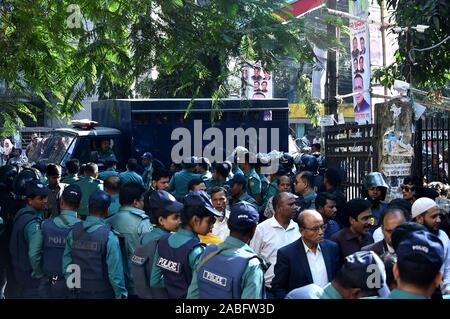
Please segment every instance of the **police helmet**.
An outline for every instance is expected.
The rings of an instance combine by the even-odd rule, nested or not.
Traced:
[[[366,176],[363,183],[363,192],[362,192],[364,197],[368,197],[368,191],[370,187],[377,187],[381,188],[382,193],[381,198],[381,200],[384,200],[388,189],[388,186],[383,177],[381,173],[377,172],[372,172],[367,175]]]
[[[294,160],[293,156],[286,152],[283,152],[280,158],[279,157],[279,161],[282,167],[287,171],[291,171],[294,165]]]
[[[26,196],[26,186],[29,182],[34,181],[38,182],[42,179],[42,175],[40,171],[34,168],[25,168],[25,169],[15,176],[13,184],[13,190],[15,195],[20,197],[21,196]]]
[[[307,171],[311,172],[314,174],[318,173],[319,163],[317,159],[314,155],[306,154],[300,154],[295,158],[295,162],[297,170],[297,172]]]
[[[14,179],[18,173],[19,169],[15,166],[11,165],[5,165],[0,167],[0,187],[4,188],[8,191],[12,190]]]

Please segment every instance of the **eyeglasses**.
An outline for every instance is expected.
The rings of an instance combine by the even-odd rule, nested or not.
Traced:
[[[302,227],[304,229],[309,230],[313,232],[319,232],[319,230],[325,231],[327,228],[327,224],[322,224],[324,225],[317,226],[312,228]]]
[[[414,189],[414,187],[409,186],[405,185],[401,185],[401,189],[407,191],[407,192],[415,190]]]

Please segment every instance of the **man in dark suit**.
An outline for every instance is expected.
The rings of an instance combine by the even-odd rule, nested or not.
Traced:
[[[367,251],[374,251],[377,255],[381,256],[387,253],[391,253],[391,254],[395,252],[392,246],[391,238],[393,230],[399,225],[405,223],[405,218],[403,213],[400,209],[396,208],[391,208],[386,211],[382,217],[382,230],[384,237],[384,239],[375,243],[370,245],[365,246],[360,250]]]
[[[272,281],[272,291],[275,298],[284,298],[289,291],[313,283],[323,287],[333,279],[337,271],[340,267],[340,255],[338,246],[334,243],[328,240],[324,240],[324,229],[325,227],[322,216],[315,210],[305,210],[299,214],[298,219],[299,226],[302,237],[298,240],[280,249],[277,255],[277,260],[274,271],[275,275]]]

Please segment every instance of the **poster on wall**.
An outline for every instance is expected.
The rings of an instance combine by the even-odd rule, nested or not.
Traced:
[[[268,71],[257,65],[252,66],[254,67],[245,67],[242,71],[242,79],[243,86],[242,93],[249,99],[267,99],[273,97],[273,79],[272,74]]]
[[[371,98],[369,90],[370,86],[371,71],[370,64],[370,43],[369,28],[366,22],[369,7],[368,0],[349,1],[349,13],[362,19],[361,20],[351,19],[349,25],[351,41],[350,40],[351,49],[352,82],[354,95],[353,100],[355,121],[359,124],[372,124]]]

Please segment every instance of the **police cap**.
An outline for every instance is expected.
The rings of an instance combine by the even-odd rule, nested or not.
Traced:
[[[241,201],[231,206],[230,211],[230,215],[228,221],[228,225],[231,230],[242,231],[249,231],[253,226],[258,224],[259,219],[259,215],[257,209],[251,204],[245,201]]]

